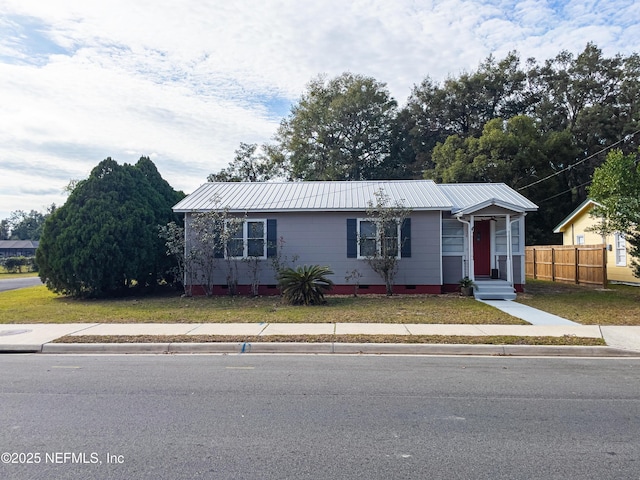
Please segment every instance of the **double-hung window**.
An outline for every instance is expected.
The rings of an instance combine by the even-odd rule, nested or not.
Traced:
[[[231,220],[226,223],[227,234],[226,251],[226,256],[232,258],[267,258],[266,220],[259,220],[249,219],[242,221]]]
[[[262,220],[254,221],[253,220],[245,222],[246,228],[246,241],[247,247],[245,256],[250,257],[266,258],[266,220]]]
[[[496,241],[495,249],[496,253],[503,254],[507,254],[507,240],[506,219],[500,217],[496,223],[495,241]],[[512,253],[520,253],[520,221],[517,220],[511,223],[511,239]]]
[[[401,232],[400,223],[395,221],[382,223],[371,219],[358,219],[358,258],[365,258],[375,256],[394,256],[400,258],[399,241],[401,237]]]
[[[614,236],[615,244],[615,258],[616,266],[623,266],[623,267],[627,265],[626,252],[626,242],[624,234],[616,232]]]
[[[444,219],[442,222],[442,250],[443,254],[460,254],[464,253],[464,224],[454,219]]]

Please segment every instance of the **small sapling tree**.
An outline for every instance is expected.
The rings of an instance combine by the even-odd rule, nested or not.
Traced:
[[[361,254],[365,257],[368,264],[384,281],[387,295],[393,295],[393,287],[403,243],[406,239],[402,238],[401,227],[412,211],[399,202],[393,203],[388,195],[382,189],[374,193],[376,202],[370,201],[367,211],[367,221],[360,224],[359,241]]]

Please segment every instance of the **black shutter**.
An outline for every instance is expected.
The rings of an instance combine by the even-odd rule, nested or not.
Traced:
[[[411,219],[407,218],[402,222],[401,229],[401,257],[406,258],[411,257]]]
[[[277,219],[267,219],[267,257],[270,258],[277,256],[278,241],[277,230]]]
[[[347,258],[357,258],[357,237],[358,239],[357,230],[357,219],[347,219]]]

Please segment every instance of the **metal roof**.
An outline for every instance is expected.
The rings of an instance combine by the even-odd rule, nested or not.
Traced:
[[[40,241],[28,240],[0,240],[0,249],[22,249],[37,248]]]
[[[442,210],[455,212],[491,201],[515,207],[519,211],[537,211],[537,206],[505,184],[454,184],[438,185],[431,180],[400,180],[398,181],[328,181],[306,182],[212,182],[204,184],[172,208],[176,212],[198,212],[226,208],[232,212],[325,211],[365,211],[371,203],[376,203],[375,193],[381,190],[390,198],[391,203],[399,203],[412,210]]]
[[[381,190],[389,197],[392,203],[400,202],[405,208],[416,210],[439,210],[451,208],[451,202],[432,180],[413,180],[409,181],[325,181],[293,182],[237,182],[221,183],[213,182],[204,184],[172,208],[177,212],[207,211],[213,208],[227,208],[231,211],[255,211],[266,212],[289,211],[362,211],[369,208],[369,202],[376,203],[375,193]]]
[[[522,212],[529,211],[535,211],[539,208],[535,204],[519,193],[510,187],[503,183],[478,183],[476,184],[443,184],[438,186],[450,200],[452,204],[452,212],[455,213],[464,211],[469,213],[476,208],[483,208],[489,205],[494,204]]]

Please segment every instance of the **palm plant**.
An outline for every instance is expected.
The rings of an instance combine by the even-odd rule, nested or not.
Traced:
[[[278,276],[278,281],[284,298],[287,303],[294,305],[316,305],[324,302],[324,292],[331,290],[334,284],[327,276],[334,273],[326,266],[313,265],[309,266],[305,265],[294,268],[285,268],[279,271]]]

